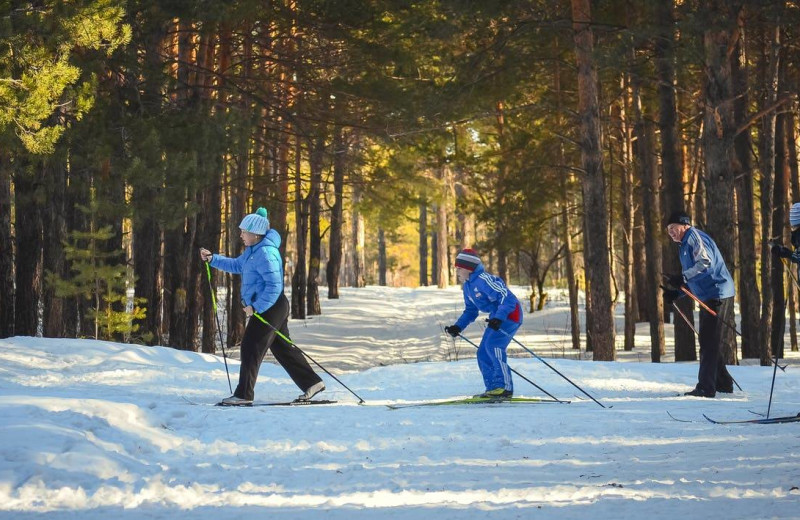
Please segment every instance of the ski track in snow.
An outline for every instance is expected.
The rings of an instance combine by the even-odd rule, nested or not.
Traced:
[[[340,301],[323,301],[323,316],[289,324],[294,341],[366,400],[366,407],[324,373],[327,390],[321,397],[340,401],[332,406],[225,408],[189,404],[214,402],[228,394],[223,358],[160,347],[142,347],[101,341],[30,338],[0,339],[0,519],[230,519],[253,518],[308,519],[409,519],[556,518],[561,519],[800,518],[800,425],[714,425],[702,419],[702,412],[718,419],[755,417],[749,410],[766,412],[772,368],[739,365],[729,369],[745,391],[711,400],[679,396],[696,382],[697,363],[650,363],[647,324],[638,324],[637,350],[619,353],[620,361],[609,363],[580,362],[569,347],[566,304],[557,294],[543,313],[529,314],[518,338],[610,409],[603,409],[530,355],[510,359],[511,366],[569,404],[424,407],[392,410],[380,405],[470,395],[482,389],[472,346],[446,338],[439,327],[454,322],[462,306],[460,290],[367,288],[343,290]],[[796,414],[800,409],[798,355],[790,352],[790,368],[777,374],[771,416]],[[266,360],[255,391],[259,401],[290,400],[299,393],[281,368]],[[540,396],[536,389],[515,377],[516,395]],[[464,332],[477,343],[484,324],[477,322]],[[235,385],[239,362],[228,360]]]

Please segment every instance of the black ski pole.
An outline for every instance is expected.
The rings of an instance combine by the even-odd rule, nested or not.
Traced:
[[[359,400],[359,404],[365,403],[365,401],[339,379],[304,351],[294,342],[283,334],[275,327],[260,315],[254,311],[253,315],[262,322],[270,327],[280,337],[285,341],[299,350],[301,353],[315,364],[328,375],[335,380]]]
[[[215,319],[219,337],[220,344],[222,349],[224,362],[230,391],[233,393],[225,349],[219,319],[217,312],[217,304],[216,295],[212,284],[210,267],[210,263],[206,260],[205,264],[208,283],[211,294]]]
[[[545,394],[550,397],[555,401],[561,403],[568,403],[570,402],[559,399],[545,390],[535,383],[511,367],[509,365],[509,369],[515,374],[535,387]],[[461,334],[459,332],[458,336],[477,349],[479,349],[479,346]]]
[[[770,395],[768,403],[768,408],[766,417],[769,418],[769,417],[773,395],[774,385],[776,377],[776,374],[778,366],[778,355],[776,351],[775,356],[775,368],[773,369],[773,373],[770,391]]]
[[[694,326],[689,320],[687,316],[681,311],[673,300],[672,306],[675,310],[682,318],[685,322],[697,336],[699,340],[699,333]],[[740,391],[743,391],[741,387],[732,375],[731,379],[736,386]]]
[[[608,408],[576,384],[530,349],[510,335],[501,329],[496,329],[508,337],[552,370],[596,403],[603,408]]]

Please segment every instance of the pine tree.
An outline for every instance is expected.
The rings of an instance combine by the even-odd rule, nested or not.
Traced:
[[[97,229],[92,225],[89,231],[74,230],[69,233],[69,243],[64,246],[65,257],[70,266],[71,277],[61,277],[55,273],[47,272],[45,278],[46,282],[54,291],[57,298],[82,298],[90,302],[90,309],[87,317],[94,323],[94,339],[113,339],[116,334],[123,334],[127,342],[134,339],[146,341],[150,338],[136,335],[139,327],[133,320],[143,320],[146,315],[145,301],[141,298],[129,299],[127,294],[128,286],[133,284],[124,261],[120,262],[119,257],[124,254],[122,250],[109,252],[104,244],[116,238],[111,226],[104,226]],[[116,304],[122,304],[123,311],[116,311]],[[83,208],[88,213],[92,213],[91,209]]]

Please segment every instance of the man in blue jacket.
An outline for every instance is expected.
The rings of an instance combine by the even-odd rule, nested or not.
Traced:
[[[229,406],[251,405],[254,398],[254,390],[260,366],[266,353],[270,349],[278,362],[303,392],[296,400],[307,400],[325,389],[323,382],[310,366],[301,351],[282,337],[289,338],[288,324],[289,304],[283,292],[283,264],[279,250],[281,239],[279,233],[270,227],[266,209],[260,207],[255,213],[245,216],[240,225],[240,235],[246,247],[239,257],[229,258],[201,248],[200,254],[203,261],[210,262],[210,266],[223,271],[242,275],[241,292],[241,303],[249,320],[241,343],[241,364],[238,385],[233,395],[222,400],[219,404]],[[275,330],[261,320],[251,318],[256,313],[280,331],[283,337],[277,335]]]
[[[507,287],[502,279],[486,272],[476,252],[471,249],[465,249],[457,255],[455,264],[459,282],[463,283],[463,292],[465,303],[465,309],[456,323],[445,328],[446,332],[454,337],[458,336],[464,329],[478,317],[480,311],[489,313],[488,327],[485,331],[477,353],[477,361],[484,380],[485,390],[479,397],[508,398],[513,397],[513,383],[511,373],[507,363],[506,349],[522,322],[522,308],[517,298]]]
[[[719,250],[714,241],[705,233],[692,226],[690,217],[681,210],[671,214],[667,223],[667,231],[671,239],[679,244],[679,254],[682,270],[681,274],[667,276],[672,292],[668,297],[679,297],[684,294],[681,288],[685,286],[701,301],[717,315],[711,313],[701,306],[699,328],[700,362],[697,385],[694,389],[684,395],[711,398],[715,396],[716,392],[729,393],[733,392],[733,380],[727,370],[722,352],[722,336],[723,320],[732,315],[735,286]]]

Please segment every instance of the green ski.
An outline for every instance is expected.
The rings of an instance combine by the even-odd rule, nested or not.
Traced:
[[[425,401],[413,403],[408,403],[389,405],[385,405],[391,409],[397,409],[414,407],[435,406],[481,405],[527,404],[534,404],[557,403],[567,404],[571,401],[526,397],[504,398],[474,397],[463,398],[435,401]]]

